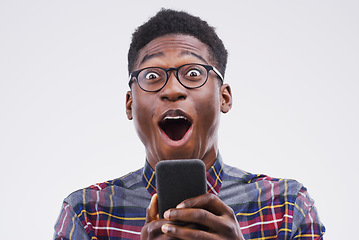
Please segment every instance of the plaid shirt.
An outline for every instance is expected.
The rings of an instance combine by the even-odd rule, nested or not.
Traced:
[[[238,221],[245,239],[322,239],[325,229],[320,221],[312,200],[308,195],[305,187],[293,180],[271,178],[264,175],[254,175],[229,166],[222,163],[220,155],[215,163],[207,172],[207,186],[208,192],[215,194],[225,203],[233,209]],[[91,186],[73,193],[64,200],[60,215],[55,226],[54,239],[140,239],[140,233],[146,217],[146,209],[150,202],[151,196],[156,193],[155,172],[146,161],[145,167],[120,178]]]

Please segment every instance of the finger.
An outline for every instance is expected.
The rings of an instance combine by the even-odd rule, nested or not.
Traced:
[[[229,216],[228,215],[220,216],[215,215],[203,209],[191,208],[184,208],[180,209],[171,209],[165,212],[165,216],[167,220],[175,222],[192,223],[200,225],[195,227],[196,230],[201,230],[198,232],[188,232],[183,229],[189,229],[187,224],[184,228],[180,229],[182,233],[191,237],[199,235],[198,236],[201,240],[203,236],[205,240],[210,237],[221,236],[227,239],[243,239],[243,237],[238,223],[235,217]],[[162,231],[170,232],[174,233],[180,226],[172,226],[175,228],[171,229],[172,225],[162,227]],[[182,235],[177,236],[182,239]],[[210,236],[204,233],[212,234]]]
[[[169,239],[169,237],[165,235],[162,231],[161,227],[165,224],[168,224],[172,223],[164,219],[159,219],[161,220],[153,221],[151,222],[146,224],[142,227],[141,234],[141,239],[144,240],[153,239],[160,240],[165,239]]]
[[[154,194],[151,199],[151,201],[147,209],[146,219],[146,223],[153,222],[151,221],[157,220],[159,219],[158,212],[158,201],[157,194]]]
[[[197,197],[190,198],[186,200],[185,200],[176,207],[179,208],[200,208],[205,209],[211,212],[216,215],[220,216],[221,215],[231,215],[233,214],[233,210],[228,206],[221,201],[217,196],[213,194],[208,193]]]
[[[211,233],[199,230],[188,228],[170,224],[163,224],[161,230],[162,228],[162,232],[169,236],[185,240],[188,239],[192,240],[193,239],[204,239],[208,240],[215,239],[215,235]]]
[[[206,227],[210,229],[213,229],[220,228],[223,222],[223,218],[219,216],[215,215],[208,211],[204,209],[192,208],[183,208],[181,209],[171,209],[165,212],[164,214],[164,218],[169,221],[178,222],[189,223],[193,223],[201,225]]]

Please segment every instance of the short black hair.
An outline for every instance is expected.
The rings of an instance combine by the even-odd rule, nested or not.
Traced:
[[[224,76],[226,67],[228,54],[221,39],[217,35],[214,28],[208,25],[208,23],[197,17],[183,11],[178,11],[170,9],[161,9],[158,13],[136,29],[132,36],[132,40],[128,54],[128,71],[131,72],[137,60],[139,51],[147,44],[156,38],[169,34],[183,34],[193,36],[208,46],[208,50],[214,64],[222,74]]]

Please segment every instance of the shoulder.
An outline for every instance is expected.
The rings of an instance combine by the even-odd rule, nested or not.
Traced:
[[[130,189],[140,182],[141,182],[142,172],[143,172],[143,168],[141,168],[137,170],[129,173],[121,177],[108,181],[102,183],[98,183],[90,186],[86,189],[91,189],[93,190],[100,191],[104,190],[109,187],[114,186],[126,189]]]
[[[235,206],[235,204],[245,206],[260,203],[261,206],[275,206],[279,208],[284,208],[289,207],[292,211],[299,211],[303,217],[314,207],[314,200],[309,195],[305,186],[301,183],[293,179],[280,178],[276,178],[263,174],[255,174],[247,172],[237,168],[226,165],[224,165],[223,170],[224,170],[223,185],[223,192],[221,196],[226,199],[227,202]]]
[[[320,220],[313,200],[309,195],[306,188],[299,182],[293,179],[275,178],[262,174],[253,174],[225,164],[223,168],[224,172],[223,183],[223,191],[220,192],[222,199],[233,208],[243,228],[245,233],[250,234],[251,231],[262,224],[278,222],[278,226],[286,226],[280,231],[280,235],[285,235],[289,227],[291,232],[291,239],[303,236],[319,237],[324,234],[325,228]]]
[[[292,196],[294,200],[298,194],[306,192],[306,188],[299,182],[293,179],[288,179],[271,177],[267,175],[263,174],[255,174],[244,171],[238,168],[234,167],[224,164],[223,168],[224,172],[223,180],[227,187],[234,188],[237,186],[238,190],[242,192],[244,191],[248,194],[252,193],[256,193],[255,196],[260,192],[264,196],[271,198],[273,194],[277,196]]]
[[[64,202],[68,203],[69,205],[74,206],[80,203],[84,203],[84,200],[91,202],[96,198],[110,196],[120,192],[123,192],[141,187],[142,183],[141,177],[142,177],[143,168],[134,171],[129,173],[121,177],[111,180],[100,183],[94,184],[82,189],[72,192],[69,196],[65,198]]]

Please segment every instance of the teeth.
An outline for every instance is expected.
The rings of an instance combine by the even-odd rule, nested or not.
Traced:
[[[167,116],[163,119],[166,120],[174,120],[183,119],[187,120],[187,118],[183,116]]]

